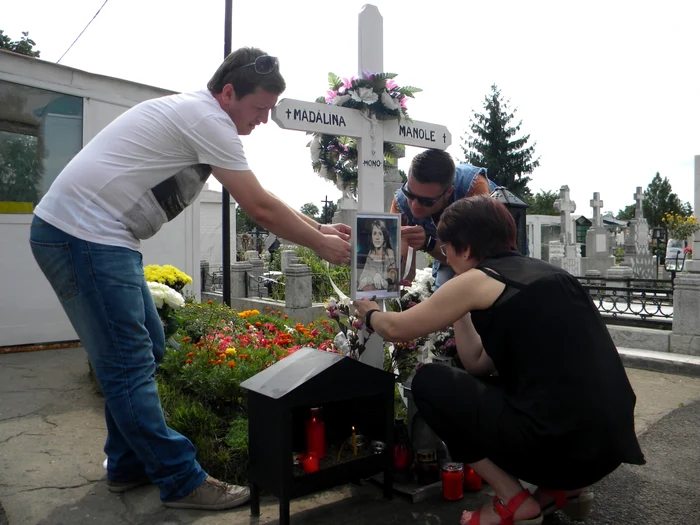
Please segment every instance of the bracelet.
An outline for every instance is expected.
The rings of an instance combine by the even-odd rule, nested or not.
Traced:
[[[437,239],[431,236],[427,235],[427,232],[426,234],[426,240],[422,248],[421,249],[426,252],[430,253],[434,250],[437,243]]]
[[[371,317],[373,313],[381,311],[377,309],[371,309],[366,312],[365,317],[365,326],[369,332],[370,332],[374,331],[371,325]]]

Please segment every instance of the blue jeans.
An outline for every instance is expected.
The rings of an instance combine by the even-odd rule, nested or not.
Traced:
[[[157,364],[164,356],[165,342],[163,327],[144,277],[141,253],[129,249],[88,242],[67,234],[35,216],[31,226],[30,243],[34,257],[59,299],[62,306],[85,348],[105,398],[105,416],[108,434],[104,450],[108,458],[108,480],[128,482],[147,476],[159,486],[162,501],[173,501],[188,495],[204,481],[207,475],[196,460],[196,449],[189,440],[166,425],[154,376]]]

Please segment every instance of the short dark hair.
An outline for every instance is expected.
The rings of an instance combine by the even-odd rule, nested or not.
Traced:
[[[443,189],[453,186],[455,175],[455,163],[449,154],[445,151],[434,149],[427,149],[415,156],[412,161],[409,170],[409,176],[413,177],[419,182],[424,184],[429,183],[439,183]]]
[[[442,242],[451,244],[457,253],[462,253],[470,247],[470,255],[480,262],[489,257],[505,251],[517,250],[515,221],[505,205],[487,195],[479,195],[458,200],[446,208],[440,219],[437,232],[439,238]]]
[[[207,84],[208,89],[214,94],[218,94],[222,92],[225,85],[232,84],[238,100],[260,88],[265,91],[279,96],[286,88],[286,84],[277,66],[270,74],[258,74],[253,66],[243,67],[254,62],[260,56],[268,55],[259,48],[246,47],[237,50],[228,55]]]

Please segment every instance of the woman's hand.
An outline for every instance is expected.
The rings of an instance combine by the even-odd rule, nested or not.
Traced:
[[[356,309],[356,316],[363,320],[364,320],[367,311],[375,309],[377,310],[381,310],[379,306],[376,302],[365,299],[357,299],[353,304]]]

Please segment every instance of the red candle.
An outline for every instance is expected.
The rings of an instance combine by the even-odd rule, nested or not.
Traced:
[[[318,459],[323,459],[326,455],[325,432],[325,426],[318,408],[313,408],[311,411],[311,418],[306,421],[307,452],[315,454]]]
[[[465,472],[464,479],[464,486],[465,490],[470,491],[478,491],[482,489],[482,480],[481,476],[472,469],[468,468]]]
[[[442,494],[444,499],[450,501],[456,501],[463,498],[463,465],[460,463],[445,463],[442,470]]]
[[[318,456],[313,453],[308,453],[302,457],[301,461],[302,467],[306,473],[311,473],[315,472],[319,470],[319,460]]]
[[[409,466],[409,450],[407,446],[400,444],[395,444],[393,452],[393,460],[394,470],[399,471],[406,470]]]

